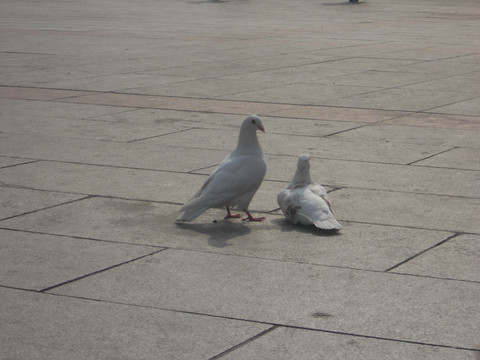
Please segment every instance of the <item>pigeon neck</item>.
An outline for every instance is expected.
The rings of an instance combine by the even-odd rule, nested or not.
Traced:
[[[244,153],[263,153],[257,138],[256,130],[250,129],[241,129],[238,140],[237,146],[235,150]]]
[[[298,169],[295,173],[293,178],[290,185],[311,184],[312,182],[308,169],[307,171],[303,170],[299,171]]]

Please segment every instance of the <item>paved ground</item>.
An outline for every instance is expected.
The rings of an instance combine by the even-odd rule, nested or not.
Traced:
[[[354,4],[332,0],[248,0],[32,1],[2,0],[0,20],[0,359],[478,359],[480,354],[480,185],[480,78],[480,3],[476,0],[371,0]],[[258,136],[268,158],[267,177],[252,203],[251,210],[268,218],[263,224],[222,220],[223,211],[209,210],[192,224],[178,225],[174,222],[181,204],[192,195],[212,169],[233,148],[242,118],[251,113],[262,115],[267,132]],[[277,209],[276,196],[293,175],[298,154],[311,153],[313,178],[327,187],[343,231],[333,235],[287,224]]]

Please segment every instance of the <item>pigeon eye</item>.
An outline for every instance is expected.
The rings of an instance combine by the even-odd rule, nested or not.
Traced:
[[[255,119],[252,119],[251,123],[253,124],[257,124],[256,123]]]

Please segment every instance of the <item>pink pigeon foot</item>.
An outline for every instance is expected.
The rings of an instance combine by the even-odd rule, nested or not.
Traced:
[[[266,217],[254,217],[250,212],[246,211],[247,217],[242,219],[244,221],[262,221],[266,219]]]
[[[227,214],[224,218],[224,219],[233,218],[240,218],[241,216],[241,214],[232,214],[229,207],[227,205],[226,210],[227,210]]]

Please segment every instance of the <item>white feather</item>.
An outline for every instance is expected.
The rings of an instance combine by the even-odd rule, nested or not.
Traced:
[[[235,206],[248,213],[248,207],[254,195],[260,186],[266,173],[266,162],[256,134],[257,130],[264,131],[261,119],[257,116],[249,116],[243,121],[240,131],[237,146],[219,165],[209,176],[199,190],[183,205],[181,209],[184,213],[175,220],[180,221],[192,221],[205,211],[210,208],[222,207],[226,206],[231,207]]]
[[[314,225],[318,228],[327,230],[340,229],[342,228],[341,224],[335,219],[326,190],[320,185],[313,182],[310,176],[310,156],[303,154],[298,158],[297,169],[291,182],[286,189],[282,190],[277,196],[277,201],[286,219],[294,224],[310,225]]]

